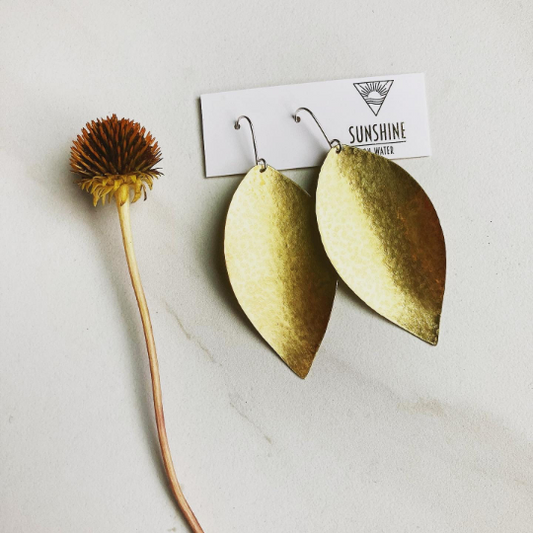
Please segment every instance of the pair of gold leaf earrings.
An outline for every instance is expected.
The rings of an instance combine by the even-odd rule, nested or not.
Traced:
[[[253,124],[248,116],[240,116],[234,124],[238,130],[243,119],[250,125],[256,164],[246,175],[233,196],[226,220],[224,250],[229,279],[238,301],[251,322],[267,342],[296,374],[303,378],[307,375],[324,336],[330,317],[337,285],[337,274],[358,297],[382,316],[430,344],[437,344],[445,281],[446,257],[444,238],[437,214],[428,196],[410,174],[393,162],[379,155],[329,139],[313,112],[304,107],[297,109],[293,119],[300,123],[300,111],[306,111],[314,119],[330,147],[320,171],[316,193],[316,210],[311,196],[298,185],[259,158]]]

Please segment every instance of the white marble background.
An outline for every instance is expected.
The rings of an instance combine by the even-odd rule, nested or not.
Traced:
[[[87,120],[113,113],[139,120],[155,134],[164,152],[164,173],[146,202],[135,205],[132,214],[137,250],[158,343],[170,440],[184,489],[206,532],[299,533],[529,532],[533,530],[532,185],[533,4],[523,1],[408,1],[263,2],[0,0],[0,530],[5,533],[186,532],[164,482],[155,437],[148,372],[141,329],[122,251],[115,208],[93,208],[89,196],[77,189],[68,170],[69,144]],[[302,382],[274,355],[245,320],[228,286],[221,254],[224,215],[239,178],[204,179],[198,96],[202,93],[272,85],[407,72],[426,72],[433,157],[401,162],[425,187],[440,214],[447,242],[449,269],[440,344],[434,349],[373,314],[341,286],[328,332],[308,379]],[[318,172],[313,169],[288,174],[312,191]]]

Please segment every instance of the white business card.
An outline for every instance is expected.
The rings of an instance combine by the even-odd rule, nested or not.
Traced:
[[[234,127],[235,120],[241,115],[247,115],[253,123],[257,141],[258,157],[265,159],[268,164],[279,170],[320,166],[330,148],[320,130],[309,114],[301,113],[301,122],[296,123],[293,116],[298,107],[307,107],[315,114],[329,138],[394,159],[430,156],[430,145],[424,74],[405,74],[271,87],[202,95],[201,100],[206,176],[211,177],[246,173],[255,163],[251,134],[246,121],[238,131]]]

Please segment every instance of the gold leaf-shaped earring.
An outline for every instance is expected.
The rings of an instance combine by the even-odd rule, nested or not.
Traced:
[[[309,194],[288,178],[266,164],[265,159],[258,159],[255,135],[251,119],[242,115],[235,123],[235,129],[239,129],[242,118],[250,124],[256,164],[246,175],[233,196],[226,219],[224,246],[225,259],[231,285],[242,308],[256,329],[287,365],[302,379],[307,375],[326,331],[336,291],[337,279],[323,249],[316,225],[313,201]]]
[[[361,299],[381,315],[430,344],[437,345],[445,282],[446,258],[444,238],[437,214],[428,196],[411,175],[390,160],[359,148],[341,144],[336,138],[330,141],[313,113],[309,109],[301,107],[294,114],[295,122],[300,122],[299,111],[306,111],[313,117],[331,148],[320,170],[316,196],[316,213],[320,234],[327,254],[338,274]]]

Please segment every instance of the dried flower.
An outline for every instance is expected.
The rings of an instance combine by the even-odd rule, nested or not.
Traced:
[[[109,194],[113,197],[122,185],[127,185],[134,193],[132,202],[136,202],[143,193],[146,200],[146,186],[151,189],[153,184],[153,180],[162,174],[156,166],[162,159],[160,150],[154,137],[136,122],[123,118],[119,120],[116,115],[112,116],[87,123],[82,132],[73,143],[70,160],[71,170],[82,178],[79,182],[80,187],[93,195],[93,203],[95,207],[101,198],[104,205]]]
[[[156,424],[163,462],[171,490],[178,505],[192,532],[197,533],[204,532],[183,494],[176,475],[170,450],[165,423],[159,369],[154,337],[147,303],[140,277],[134,250],[130,219],[130,197],[133,190],[132,202],[137,201],[143,192],[146,196],[146,186],[152,189],[153,179],[162,174],[155,166],[161,161],[161,153],[155,140],[146,130],[137,123],[123,118],[119,120],[114,114],[111,118],[101,119],[88,123],[86,127],[73,143],[70,162],[72,171],[81,176],[80,187],[92,193],[94,206],[101,198],[104,205],[110,196],[116,200],[124,248],[131,280],[139,309],[147,348],[154,402]]]

